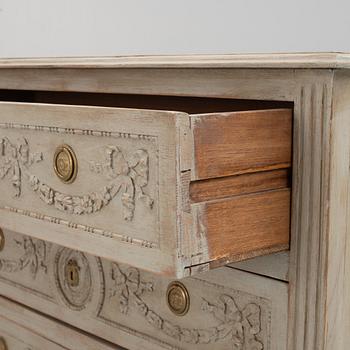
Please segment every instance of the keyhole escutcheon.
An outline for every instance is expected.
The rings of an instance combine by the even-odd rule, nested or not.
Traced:
[[[79,285],[80,279],[80,268],[76,260],[72,259],[70,259],[67,264],[66,269],[66,279],[70,287],[76,287]]]

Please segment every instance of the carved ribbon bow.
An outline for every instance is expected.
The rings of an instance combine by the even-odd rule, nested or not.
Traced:
[[[122,202],[124,210],[124,219],[129,221],[133,218],[135,207],[135,199],[140,199],[151,209],[153,205],[153,200],[151,197],[144,193],[143,189],[148,183],[148,179],[149,167],[148,163],[149,159],[148,154],[145,150],[140,149],[133,153],[130,157],[126,158],[123,152],[116,146],[108,146],[105,150],[105,161],[102,163],[90,162],[90,170],[97,173],[104,173],[109,179],[113,180],[112,197],[121,190],[122,192]]]
[[[212,304],[204,300],[202,307],[203,311],[212,313],[215,318],[221,322],[221,326],[218,328],[220,333],[217,337],[222,338],[231,337],[233,344],[233,350],[263,350],[264,348],[263,344],[255,337],[260,333],[261,329],[260,324],[261,324],[260,315],[261,311],[259,306],[253,303],[248,304],[241,311],[238,307],[234,299],[230,296],[224,294],[220,296],[218,303]]]
[[[28,142],[25,138],[20,138],[16,144],[12,144],[7,137],[0,139],[0,154],[1,158],[0,169],[0,179],[4,179],[5,177],[9,177],[15,190],[15,197],[19,197],[21,193],[22,174],[24,170],[30,167],[33,163],[40,162],[43,158],[42,153],[38,153],[30,154]]]
[[[4,271],[9,273],[16,272],[24,270],[28,268],[33,278],[35,278],[40,269],[47,273],[47,253],[46,244],[44,241],[28,237],[23,237],[21,241],[15,240],[15,243],[23,249],[24,253],[20,258],[16,260],[0,259],[0,271]]]
[[[128,268],[124,273],[121,269],[117,263],[112,263],[111,277],[115,284],[114,288],[111,291],[111,297],[118,295],[119,299],[121,313],[127,314],[129,309],[130,299],[131,296],[139,297],[146,291],[153,291],[153,283],[149,282],[143,282],[140,277],[140,272],[135,268]]]

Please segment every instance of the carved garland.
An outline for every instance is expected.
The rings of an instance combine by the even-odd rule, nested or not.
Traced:
[[[90,161],[90,171],[100,174],[104,174],[111,182],[99,191],[80,196],[74,196],[60,192],[41,182],[39,178],[33,175],[28,172],[29,167],[34,163],[42,161],[43,157],[42,153],[38,153],[30,154],[28,141],[24,138],[20,139],[17,144],[11,143],[8,138],[0,139],[0,153],[1,157],[0,170],[0,178],[10,177],[12,184],[15,189],[15,197],[21,196],[22,180],[22,175],[26,176],[33,191],[38,194],[40,199],[48,205],[52,205],[57,209],[66,213],[80,215],[98,212],[112,201],[120,191],[122,192],[121,199],[123,207],[123,216],[125,220],[130,221],[133,219],[135,207],[135,200],[142,200],[151,210],[153,206],[153,199],[144,192],[144,187],[148,185],[149,167],[149,157],[147,151],[143,150],[138,150],[128,158],[125,155],[117,146],[107,146],[104,153],[105,157],[104,161],[101,163]]]
[[[213,315],[219,321],[219,325],[205,329],[192,329],[184,328],[166,320],[152,310],[142,299],[144,292],[153,292],[153,283],[141,281],[139,269],[133,268],[127,268],[124,272],[117,263],[112,263],[111,277],[114,282],[114,286],[111,290],[110,297],[118,296],[119,300],[120,310],[124,315],[128,313],[132,305],[136,308],[139,313],[147,320],[147,322],[167,335],[179,341],[192,344],[206,344],[215,343],[219,341],[230,341],[232,345],[232,350],[264,350],[264,345],[258,338],[261,328],[261,311],[260,306],[254,303],[250,303],[242,309],[238,307],[233,297],[225,294],[220,295],[219,300],[215,303],[211,303],[204,299],[202,305],[202,310]]]

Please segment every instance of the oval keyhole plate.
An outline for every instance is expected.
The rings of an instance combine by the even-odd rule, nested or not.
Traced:
[[[71,260],[68,261],[66,268],[66,278],[67,282],[70,287],[76,287],[79,285],[80,281],[80,275],[79,277],[80,270],[79,266],[76,260],[71,259]]]

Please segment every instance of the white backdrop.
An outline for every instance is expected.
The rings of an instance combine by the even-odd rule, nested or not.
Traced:
[[[0,0],[0,57],[66,56],[152,54],[218,53],[270,52],[335,51],[350,51],[350,0],[239,0],[124,0]]]

